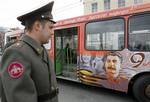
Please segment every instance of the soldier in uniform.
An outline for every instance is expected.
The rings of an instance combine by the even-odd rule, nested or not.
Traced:
[[[52,29],[54,25],[54,23],[53,18],[51,13],[54,1],[47,4],[31,12],[21,16],[17,17],[17,18],[25,27],[25,34],[21,39],[21,40],[6,49],[2,57],[1,66],[1,71],[2,93],[2,102],[58,102],[58,90],[55,73],[54,72],[53,65],[48,56],[48,54],[46,50],[43,45],[43,44],[48,43],[52,33],[53,33]]]

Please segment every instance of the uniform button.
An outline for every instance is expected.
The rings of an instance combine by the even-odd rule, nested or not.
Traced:
[[[41,51],[38,47],[37,50],[40,54],[41,52]]]

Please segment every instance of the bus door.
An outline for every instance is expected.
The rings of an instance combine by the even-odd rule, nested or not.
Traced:
[[[77,27],[73,27],[71,28],[67,28],[63,29],[55,30],[55,62],[56,74],[61,76],[63,77],[67,77],[73,79],[77,79],[76,71],[77,69],[77,43],[78,35],[77,37],[78,33],[77,35],[78,32]]]
[[[62,41],[62,35],[60,31],[56,31],[54,32],[55,34],[55,55],[54,60],[55,58],[55,63],[56,75],[60,75],[62,72],[62,67],[63,61],[62,63],[60,59],[63,58],[63,44],[62,46],[63,42],[62,44],[63,39]]]

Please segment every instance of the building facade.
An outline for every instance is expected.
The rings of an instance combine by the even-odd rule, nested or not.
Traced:
[[[128,6],[137,5],[150,2],[150,0],[84,0],[83,4],[84,2],[84,14],[89,14],[94,12],[107,10],[121,8],[119,7],[124,7]]]

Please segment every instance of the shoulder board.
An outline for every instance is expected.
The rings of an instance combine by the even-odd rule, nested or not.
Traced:
[[[25,44],[21,41],[19,41],[17,42],[10,47],[15,47],[19,48],[23,46]]]

